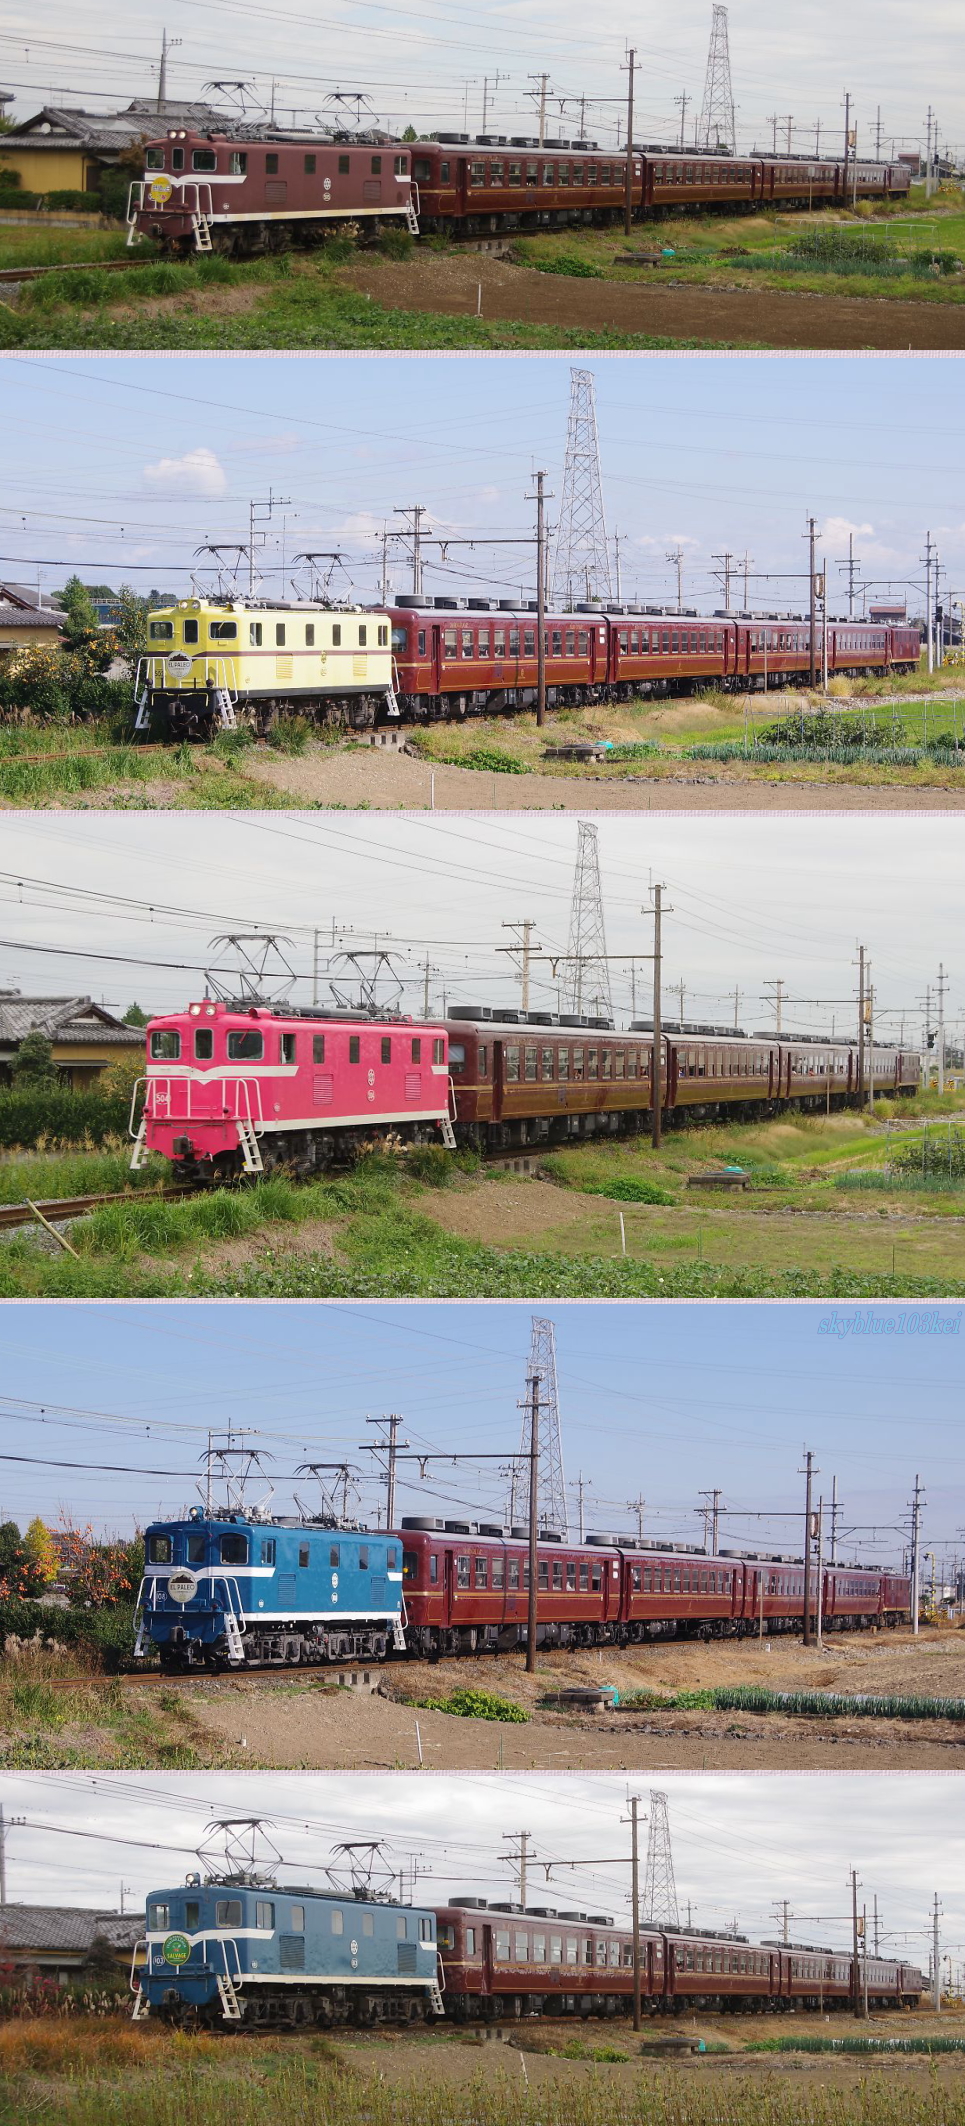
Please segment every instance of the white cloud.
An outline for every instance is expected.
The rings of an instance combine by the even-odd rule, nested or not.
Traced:
[[[205,446],[200,446],[178,459],[166,458],[144,468],[142,476],[146,485],[158,491],[187,493],[211,497],[226,494],[228,485],[227,477],[215,453]]]

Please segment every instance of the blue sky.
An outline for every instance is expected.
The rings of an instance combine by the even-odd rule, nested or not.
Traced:
[[[626,1775],[569,1775],[535,1772],[516,1774],[300,1773],[3,1774],[2,1797],[11,1827],[6,1844],[10,1901],[86,1903],[117,1909],[121,1882],[130,1912],[151,1892],[184,1880],[212,1815],[258,1815],[269,1822],[268,1838],[283,1860],[277,1879],[327,1885],[324,1871],[342,1839],[380,1839],[390,1868],[417,1866],[416,1899],[434,1903],[461,1892],[503,1899],[514,1892],[503,1833],[528,1827],[537,1857],[526,1902],[609,1914],[623,1924],[630,1915]],[[738,1924],[754,1939],[776,1937],[775,1901],[789,1899],[793,1940],[850,1947],[850,1867],[858,1869],[860,1904],[878,1897],[882,1953],[925,1965],[931,1896],[940,1893],[942,1955],[959,1962],[965,1949],[960,1777],[934,1774],[682,1774],[659,1770],[660,1788],[666,1792],[679,1908],[684,1921],[690,1899],[693,1923],[716,1928]],[[646,1838],[650,1796],[643,1780],[635,1782]]]
[[[422,502],[437,533],[492,540],[532,533],[532,469],[541,464],[549,474],[551,524],[560,494],[571,366],[567,357],[300,357],[111,359],[8,357],[0,375],[6,474],[0,514],[0,576],[58,586],[75,567],[89,580],[131,580],[140,588],[187,589],[195,550],[206,541],[247,538],[249,499],[281,497],[263,553],[264,589],[291,595],[292,556],[308,548],[340,549],[347,563],[333,587],[371,599],[379,590],[379,535],[398,505]],[[620,533],[624,594],[651,601],[675,594],[676,575],[665,556],[683,549],[685,601],[709,611],[722,601],[715,554],[750,555],[752,603],[797,608],[804,594],[806,515],[814,512],[835,602],[843,610],[839,564],[853,535],[861,582],[920,583],[924,533],[931,529],[954,596],[965,594],[965,514],[948,466],[960,457],[963,426],[955,358],[614,358],[593,359],[609,534]],[[530,548],[489,546],[429,560],[426,590],[517,594],[534,576]],[[395,588],[409,585],[401,549],[395,548]]]
[[[681,0],[670,16],[643,17],[623,0],[593,22],[591,39],[579,0],[479,0],[470,23],[450,0],[334,0],[321,15],[292,0],[168,0],[162,15],[169,36],[181,40],[169,62],[168,95],[198,97],[213,78],[245,77],[266,109],[275,83],[277,115],[304,125],[329,117],[324,100],[333,90],[364,89],[382,123],[482,127],[483,81],[488,78],[488,127],[509,133],[533,132],[533,74],[549,70],[551,122],[565,135],[580,130],[580,98],[587,98],[586,132],[611,143],[626,99],[626,76],[620,72],[628,43],[638,50],[635,137],[663,141],[679,137],[681,95],[687,94],[687,135],[691,139],[704,84],[711,10],[706,0]],[[799,152],[811,151],[820,119],[822,144],[841,146],[844,91],[850,88],[861,150],[869,150],[880,106],[883,148],[924,137],[926,106],[936,104],[943,139],[963,135],[962,97],[947,60],[960,24],[955,0],[922,0],[911,37],[904,0],[852,0],[846,10],[821,0],[789,13],[760,0],[731,0],[729,29],[739,145],[770,145],[775,111]],[[17,0],[2,49],[3,74],[22,116],[46,102],[112,109],[134,94],[155,94],[162,18],[142,0],[134,0],[121,17],[102,0],[91,0],[81,22],[64,0],[50,0],[41,23]]]
[[[113,1305],[29,1306],[9,1301],[0,1314],[4,1391],[0,1406],[0,1508],[23,1524],[38,1511],[121,1532],[196,1501],[195,1479],[209,1428],[254,1428],[271,1454],[278,1510],[292,1510],[293,1487],[314,1503],[310,1480],[292,1484],[299,1462],[348,1459],[359,1474],[358,1513],[370,1517],[379,1494],[363,1444],[378,1435],[365,1419],[397,1411],[413,1449],[453,1454],[518,1448],[533,1315],[526,1305]],[[879,1307],[872,1313],[895,1324],[891,1335],[827,1334],[828,1308],[808,1305],[633,1305],[560,1305],[542,1310],[555,1322],[565,1470],[575,1514],[575,1483],[584,1475],[587,1529],[634,1529],[628,1501],[643,1497],[645,1534],[698,1540],[701,1489],[722,1488],[727,1541],[796,1550],[803,1486],[798,1473],[804,1445],[816,1453],[816,1494],[828,1496],[836,1475],[844,1529],[855,1530],[850,1553],[892,1559],[902,1552],[900,1528],[916,1472],[927,1489],[926,1547],[955,1546],[965,1507],[965,1458],[959,1421],[965,1340],[959,1308],[947,1309],[955,1334],[921,1334],[921,1310]],[[399,1511],[503,1513],[506,1487],[502,1469],[470,1463],[431,1465],[422,1484],[411,1465],[401,1471]]]
[[[114,1003],[173,1008],[202,993],[214,934],[258,925],[287,935],[297,1003],[311,1002],[312,928],[319,927],[320,1002],[331,1001],[326,969],[346,945],[378,943],[391,951],[406,1009],[422,1010],[424,962],[428,956],[430,1004],[519,1002],[519,975],[505,955],[504,922],[530,916],[536,924],[532,1003],[557,1008],[566,969],[553,976],[553,953],[566,954],[577,836],[573,817],[416,814],[206,814],[120,814],[8,813],[0,862],[0,982],[34,994],[78,987]],[[632,1013],[630,956],[650,952],[649,879],[665,881],[664,998],[667,1013],[678,982],[685,981],[684,1016],[733,1025],[736,987],[741,1025],[752,1031],[774,1026],[772,980],[786,981],[784,1029],[853,1031],[856,1025],[856,939],[870,952],[879,1036],[917,1042],[926,984],[950,969],[946,1019],[957,1028],[963,1012],[961,968],[954,941],[965,923],[965,882],[961,830],[954,814],[856,815],[845,832],[834,814],[743,817],[738,834],[727,815],[604,815],[599,820],[599,852],[614,1006],[621,1023]],[[638,1012],[652,980],[650,966],[636,961]]]

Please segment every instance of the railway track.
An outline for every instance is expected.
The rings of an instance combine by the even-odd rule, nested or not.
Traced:
[[[105,261],[87,260],[68,261],[53,265],[12,267],[0,270],[0,284],[13,284],[39,279],[54,273],[79,271],[106,272],[122,272],[135,267],[158,263],[155,259],[132,257]]]
[[[100,1207],[111,1203],[154,1200],[180,1200],[196,1191],[186,1186],[174,1186],[159,1190],[144,1191],[126,1190],[109,1194],[86,1195],[67,1199],[40,1200],[0,1206],[0,1229],[11,1229],[36,1222],[44,1223],[55,1224],[85,1215]]]

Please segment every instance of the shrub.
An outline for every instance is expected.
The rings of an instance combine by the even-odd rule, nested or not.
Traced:
[[[54,1147],[66,1147],[83,1143],[99,1145],[127,1133],[130,1101],[121,1094],[107,1099],[97,1091],[75,1093],[57,1084],[45,1085],[0,1092],[0,1149],[34,1147],[41,1142]]]
[[[421,1708],[437,1710],[451,1715],[505,1723],[527,1723],[530,1717],[529,1712],[516,1703],[485,1689],[462,1687],[451,1692],[447,1698],[420,1698],[409,1702]]]
[[[312,731],[311,723],[305,716],[280,713],[269,734],[269,742],[273,748],[290,755],[299,755],[304,752]]]
[[[52,191],[46,194],[46,205],[51,210],[80,211],[99,214],[102,210],[101,194],[97,191],[89,191],[65,189]]]
[[[646,1178],[625,1177],[609,1182],[583,1183],[581,1192],[600,1195],[621,1202],[673,1205],[678,1200],[673,1193],[655,1182]]]
[[[382,254],[392,259],[401,260],[409,259],[414,249],[414,238],[408,230],[400,227],[390,226],[381,232],[378,247]]]
[[[463,756],[452,756],[451,764],[484,772],[512,774],[524,774],[532,772],[530,766],[495,747],[476,746]]]
[[[593,278],[603,279],[607,276],[601,268],[578,256],[567,254],[562,254],[553,259],[527,261],[542,273],[570,277]]]
[[[452,1154],[442,1146],[427,1145],[414,1147],[406,1158],[406,1172],[429,1187],[442,1188],[451,1185],[456,1169]]]
[[[134,1614],[132,1602],[101,1608],[66,1610],[45,1606],[34,1600],[7,1597],[0,1600],[0,1647],[5,1650],[8,1640],[48,1642],[87,1652],[109,1673],[116,1673],[130,1658],[134,1640]]]

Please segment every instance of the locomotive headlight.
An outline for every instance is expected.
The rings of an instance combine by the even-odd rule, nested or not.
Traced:
[[[200,1015],[201,1007],[199,1004],[193,1004],[189,1006],[189,1015],[195,1016]]]
[[[171,1573],[168,1583],[168,1594],[173,1601],[181,1605],[187,1605],[198,1593],[198,1581],[195,1575],[183,1567]]]

